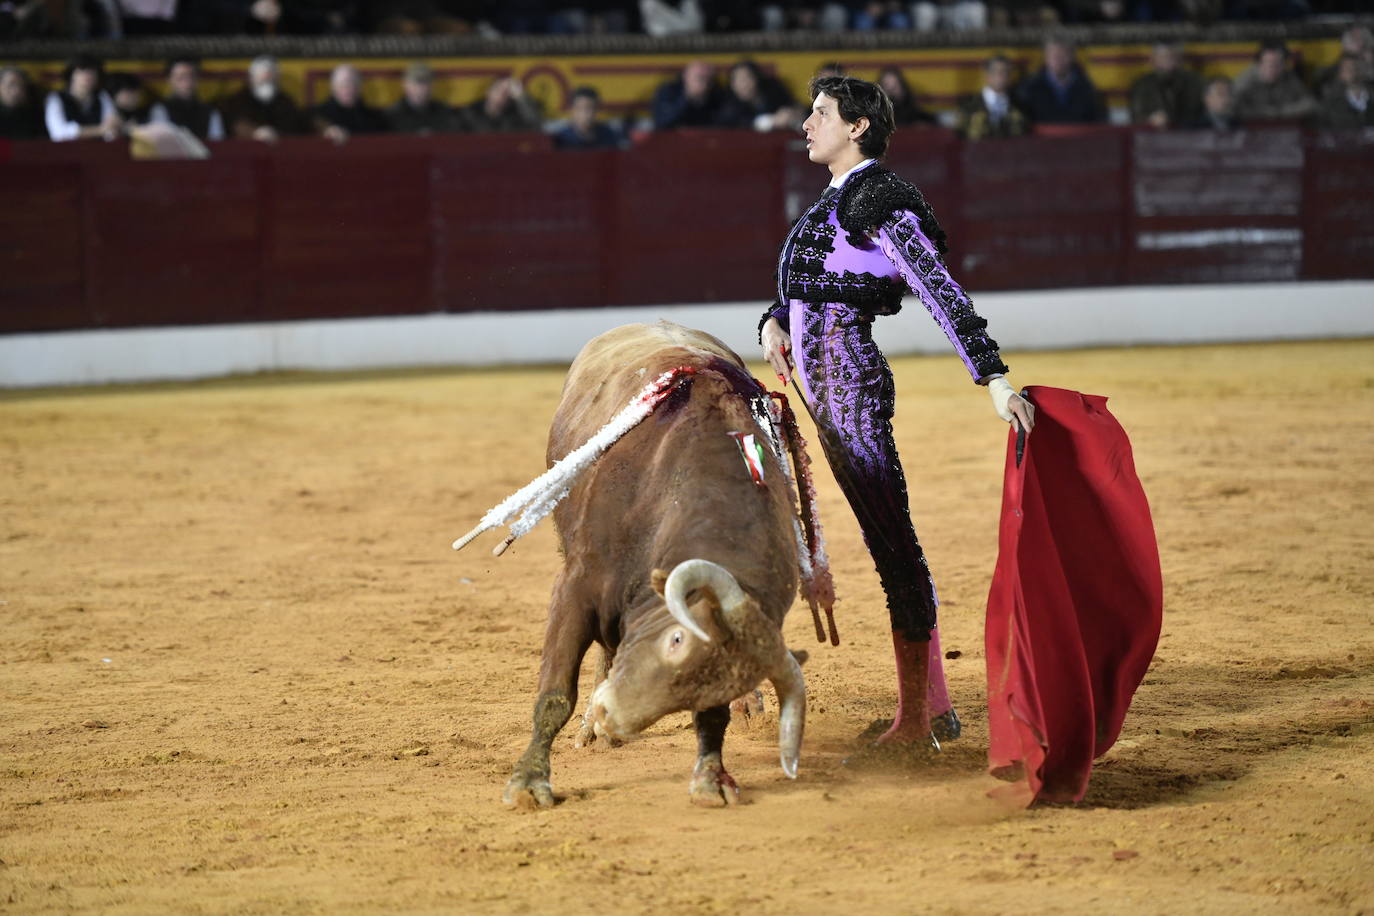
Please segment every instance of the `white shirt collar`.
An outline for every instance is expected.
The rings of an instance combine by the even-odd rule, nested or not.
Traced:
[[[1000,93],[985,85],[982,90],[982,96],[986,107],[990,110],[999,112],[1005,108],[1007,103],[1007,97],[1004,93]]]
[[[841,188],[849,178],[856,172],[877,161],[871,158],[867,158],[843,174],[835,178],[829,183],[829,187],[834,188]]]

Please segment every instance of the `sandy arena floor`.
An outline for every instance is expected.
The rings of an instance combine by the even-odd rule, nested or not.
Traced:
[[[1111,395],[1155,511],[1167,589],[1163,642],[1117,746],[1099,766],[1085,804],[1008,812],[986,798],[982,614],[994,558],[1005,429],[952,357],[898,360],[898,436],[912,482],[915,518],[941,589],[949,679],[967,730],[933,766],[855,773],[840,765],[856,735],[893,706],[892,661],[877,580],[832,479],[821,471],[822,499],[840,596],[841,648],[817,647],[804,606],[788,619],[790,644],[809,649],[810,712],[800,780],[787,782],[776,764],[774,722],[731,730],[726,756],[748,802],[728,810],[696,810],[685,797],[695,747],[685,713],[665,719],[644,739],[618,749],[575,750],[570,726],[554,748],[555,810],[507,812],[499,793],[526,739],[548,589],[558,563],[548,523],[497,560],[493,533],[458,555],[448,548],[486,509],[542,470],[543,439],[562,382],[562,369],[343,377],[273,377],[202,385],[0,394],[0,909],[16,912],[966,913],[1039,912],[1374,912],[1374,361],[1374,341],[1009,355],[1015,380]]]

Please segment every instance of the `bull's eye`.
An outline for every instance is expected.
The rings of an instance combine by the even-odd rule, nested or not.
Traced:
[[[683,641],[683,633],[680,631],[675,631],[670,642],[675,647],[681,645]]]

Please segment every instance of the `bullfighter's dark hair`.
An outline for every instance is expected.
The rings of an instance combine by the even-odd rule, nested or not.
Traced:
[[[822,93],[836,101],[840,117],[847,123],[856,124],[861,118],[868,118],[869,126],[858,139],[859,150],[868,158],[880,159],[885,157],[895,126],[892,102],[878,84],[847,76],[815,77],[809,86],[812,99]]]

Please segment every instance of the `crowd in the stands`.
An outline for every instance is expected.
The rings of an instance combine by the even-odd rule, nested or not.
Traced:
[[[143,124],[176,125],[206,142],[234,138],[273,142],[286,135],[317,135],[341,144],[356,134],[548,131],[559,149],[617,148],[635,131],[692,128],[797,131],[810,100],[797,100],[782,83],[750,60],[739,60],[723,73],[707,62],[694,61],[656,90],[643,120],[605,119],[597,90],[584,86],[572,92],[565,112],[544,112],[514,75],[493,80],[478,100],[455,108],[433,97],[434,73],[426,63],[414,62],[404,70],[401,99],[383,110],[365,102],[362,73],[350,64],[332,71],[327,101],[305,108],[281,88],[279,67],[271,56],[254,59],[243,87],[212,105],[198,93],[199,61],[182,57],[166,62],[166,93],[155,99],[135,74],[105,72],[100,60],[80,55],[66,65],[61,86],[42,96],[18,67],[0,67],[0,139],[115,140]],[[1374,41],[1368,28],[1354,25],[1342,34],[1340,59],[1330,66],[1306,73],[1281,40],[1262,43],[1252,64],[1234,79],[1189,68],[1185,48],[1164,42],[1154,46],[1150,71],[1135,81],[1129,92],[1129,121],[1152,128],[1230,130],[1246,124],[1285,122],[1325,129],[1362,129],[1374,126],[1371,86],[1374,82]],[[897,126],[945,124],[971,140],[1024,135],[1039,125],[1107,123],[1108,108],[1067,38],[1052,36],[1044,44],[1042,66],[1018,79],[1013,62],[1000,54],[985,61],[981,90],[958,100],[955,111],[941,119],[924,107],[899,68],[888,67],[877,77],[893,102]],[[838,73],[838,64],[821,68]]]
[[[60,36],[81,38],[171,34],[271,34],[316,35],[339,34],[610,34],[639,32],[657,36],[685,33],[746,31],[915,29],[920,31],[971,29],[1005,25],[1042,26],[1057,23],[1089,23],[1293,19],[1307,16],[1367,12],[1368,0],[769,0],[760,4],[742,0],[378,0],[3,0],[0,4],[0,37]]]

